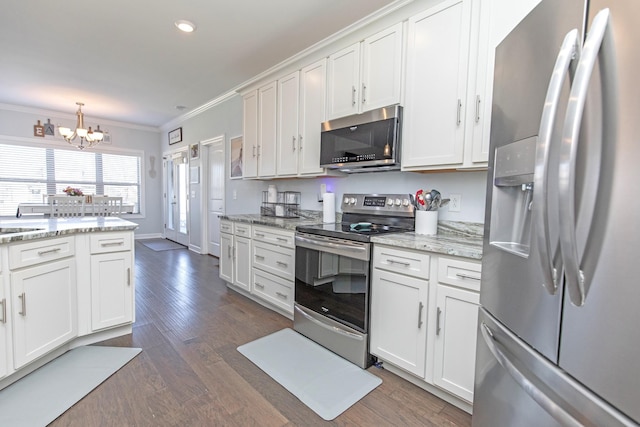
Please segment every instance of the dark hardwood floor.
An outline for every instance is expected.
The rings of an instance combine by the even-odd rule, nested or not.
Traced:
[[[185,249],[156,252],[136,242],[136,319],[133,334],[104,342],[99,345],[142,347],[144,351],[51,424],[55,426],[304,426],[326,425],[347,426],[467,426],[472,423],[469,415],[383,369],[372,367],[368,370],[384,380],[381,385],[330,423],[326,422],[243,356],[235,349],[240,345],[292,325],[291,321],[228,289],[218,277],[218,261],[216,257],[197,255]]]

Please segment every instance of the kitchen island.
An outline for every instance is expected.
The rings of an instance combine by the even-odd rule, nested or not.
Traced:
[[[135,318],[134,289],[134,231],[139,225],[119,218],[85,217],[77,218],[22,219],[0,221],[0,338],[0,390],[72,348],[131,333]]]

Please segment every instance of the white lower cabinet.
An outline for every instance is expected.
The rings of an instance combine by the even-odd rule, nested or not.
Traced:
[[[12,319],[14,330],[13,342],[14,346],[14,368],[17,369],[45,354],[75,337],[77,332],[76,273],[74,258],[68,258],[31,267],[9,273],[10,277],[12,301]]]
[[[390,362],[399,367],[421,378],[425,376],[426,334],[426,311],[429,281],[409,277],[375,268],[372,275],[371,300],[371,318],[370,353]]]
[[[95,331],[127,323],[133,322],[134,304],[134,287],[133,256],[130,234],[114,233],[107,233],[90,236],[91,242],[91,330]]]
[[[426,388],[454,398],[452,403],[461,402],[461,407],[469,408],[473,400],[477,323],[479,299],[481,265],[478,261],[407,249],[403,249],[374,244],[373,266],[371,294],[370,352],[381,360],[407,372]]]
[[[251,243],[251,239],[246,237],[234,236],[234,278],[233,283],[237,286],[249,292],[251,291]]]
[[[9,337],[8,330],[10,326],[8,315],[9,309],[7,299],[8,293],[5,289],[4,275],[2,273],[2,266],[4,255],[4,248],[0,248],[0,345],[8,351],[0,350],[0,379],[7,375],[9,369],[8,366],[8,353],[12,347],[12,343],[9,342]]]
[[[219,277],[223,280],[229,283],[234,283],[234,271],[235,267],[234,258],[234,236],[225,232],[221,232],[220,237],[220,254]],[[223,230],[222,226],[224,222],[221,223],[221,231]]]

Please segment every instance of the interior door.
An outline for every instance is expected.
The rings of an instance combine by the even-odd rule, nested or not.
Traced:
[[[188,207],[187,150],[177,152],[173,153],[165,158],[164,164],[165,178],[165,222],[164,233],[166,238],[186,246],[188,243]]]
[[[206,146],[208,150],[208,194],[207,198],[208,244],[208,253],[216,257],[220,257],[220,219],[224,212],[224,194],[225,172],[225,142],[223,137],[215,139],[212,143]]]

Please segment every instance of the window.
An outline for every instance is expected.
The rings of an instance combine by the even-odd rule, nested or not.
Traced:
[[[14,216],[19,203],[43,203],[46,194],[60,194],[68,186],[79,188],[86,194],[105,194],[111,196],[123,197],[123,204],[134,204],[134,213],[140,213],[141,181],[141,154],[102,153],[91,151],[79,151],[37,146],[4,144],[0,144],[0,216]]]

